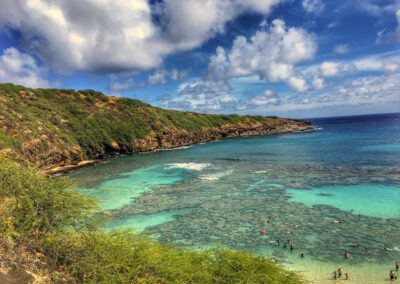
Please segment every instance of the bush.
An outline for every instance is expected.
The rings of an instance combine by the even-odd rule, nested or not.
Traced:
[[[107,217],[94,201],[70,189],[71,185],[66,178],[46,178],[27,168],[21,168],[0,156],[0,235],[11,237],[19,243],[32,246],[32,250],[44,251],[46,257],[54,260],[57,265],[79,283],[283,283],[287,284],[301,283],[301,278],[293,272],[286,271],[276,264],[263,257],[257,257],[247,253],[220,248],[198,252],[161,244],[141,234],[135,234],[128,230],[111,232],[104,232],[99,226]]]

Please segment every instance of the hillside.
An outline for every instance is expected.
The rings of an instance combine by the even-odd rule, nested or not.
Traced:
[[[204,114],[166,110],[133,99],[110,97],[92,90],[79,91],[60,89],[33,89],[7,83],[0,85],[0,153],[22,164],[34,164],[44,169],[51,169],[84,163],[83,161],[109,158],[122,154],[130,154],[167,148],[171,148],[230,137],[299,131],[313,128],[310,122],[273,117]]]

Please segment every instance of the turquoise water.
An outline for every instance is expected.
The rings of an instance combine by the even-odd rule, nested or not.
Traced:
[[[361,271],[369,271],[367,265],[389,265],[400,258],[400,114],[317,119],[312,122],[320,130],[298,133],[228,139],[170,151],[162,151],[113,159],[105,163],[79,170],[70,174],[78,183],[81,191],[103,201],[102,206],[114,213],[114,219],[107,229],[132,228],[146,232],[162,242],[195,248],[220,244],[236,249],[248,250],[274,258],[291,267],[309,272],[311,266],[313,272],[337,265],[359,267]],[[276,245],[276,239],[284,241],[290,239],[295,247],[295,253]],[[343,265],[343,251],[350,251],[351,258]],[[306,260],[297,257],[301,251],[306,255]],[[259,234],[262,229],[266,229],[266,235]]]
[[[291,197],[288,201],[296,201],[301,202],[307,206],[311,206],[321,204],[326,204],[331,205],[337,208],[357,214],[382,218],[400,218],[400,200],[399,187],[376,184],[356,184],[358,185],[328,186],[317,188],[313,188],[312,192],[293,189],[287,189],[286,192]]]

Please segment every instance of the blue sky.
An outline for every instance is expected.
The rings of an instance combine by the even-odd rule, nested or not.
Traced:
[[[400,0],[245,0],[117,0],[1,0],[0,5],[0,82],[10,82],[31,87],[46,87],[72,89],[95,89],[110,95],[139,99],[160,107],[196,112],[274,115],[299,118],[392,112],[400,111]]]

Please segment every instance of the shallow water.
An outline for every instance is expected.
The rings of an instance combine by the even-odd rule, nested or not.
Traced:
[[[101,205],[115,213],[114,218],[108,229],[136,227],[138,231],[145,231],[162,242],[196,248],[218,244],[266,255],[283,263],[288,267],[303,272],[317,283],[329,282],[331,272],[339,267],[349,273],[353,282],[366,283],[378,283],[385,280],[395,261],[400,259],[400,143],[400,114],[335,118],[313,120],[313,124],[322,129],[308,132],[230,139],[169,151],[162,151],[114,159],[106,163],[76,171],[70,174],[80,185],[79,190],[104,201]],[[283,242],[289,239],[294,246],[294,251],[276,245],[277,238]],[[344,251],[350,252],[350,258],[344,261]],[[259,232],[266,228],[266,236]],[[298,257],[301,252],[305,254],[305,258]]]

